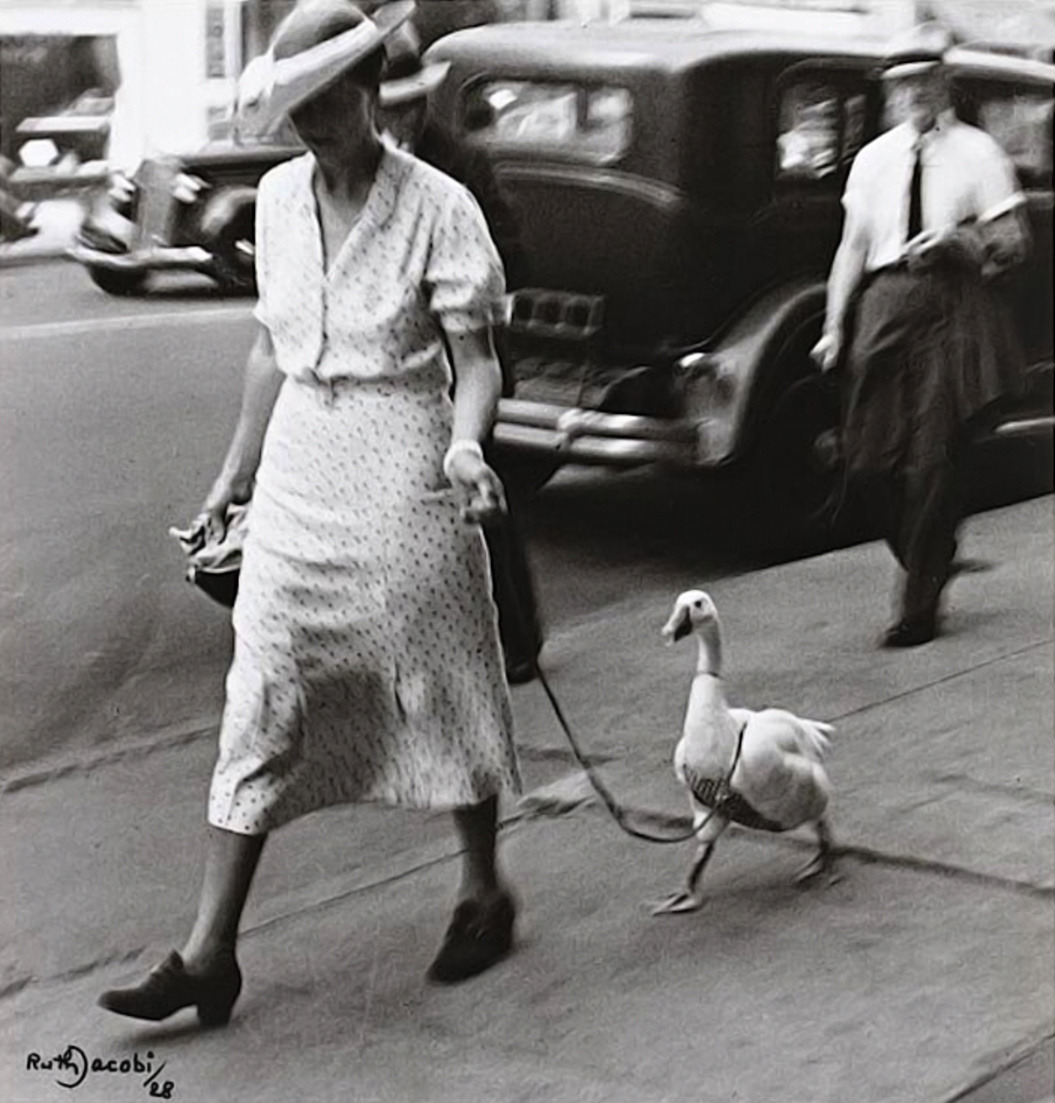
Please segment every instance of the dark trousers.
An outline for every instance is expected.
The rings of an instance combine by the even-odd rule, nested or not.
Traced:
[[[950,571],[957,549],[957,530],[963,514],[967,498],[966,442],[961,442],[955,453],[942,461],[917,470],[900,470],[868,476],[861,484],[862,497],[870,514],[905,573],[900,614],[902,620],[916,623],[934,618],[937,614],[942,591],[950,576]]]
[[[493,598],[497,607],[499,631],[507,667],[534,662],[541,648],[543,637],[532,573],[525,545],[517,521],[517,506],[507,493],[507,512],[503,517],[483,527],[491,564]]]

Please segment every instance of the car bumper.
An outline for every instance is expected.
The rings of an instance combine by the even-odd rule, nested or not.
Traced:
[[[705,470],[724,468],[735,458],[727,446],[727,433],[715,432],[720,425],[707,418],[696,421],[616,414],[531,401],[501,399],[494,434],[495,445],[506,451],[558,463],[626,467],[657,463],[675,467]],[[978,444],[997,444],[1011,440],[1050,439],[1055,433],[1055,419],[1049,414],[1006,419],[981,436]]]
[[[210,265],[213,259],[210,251],[198,246],[177,247],[169,246],[156,246],[119,253],[108,252],[78,243],[69,248],[69,255],[83,265],[116,271],[146,271],[164,269],[180,269],[199,270]]]
[[[656,463],[685,467],[697,466],[698,427],[691,421],[611,413],[516,399],[501,399],[494,434],[495,445],[509,451],[569,463],[628,467]]]

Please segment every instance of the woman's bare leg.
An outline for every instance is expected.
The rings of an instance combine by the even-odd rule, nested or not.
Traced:
[[[189,972],[202,972],[218,959],[230,955],[236,945],[239,923],[267,835],[243,835],[209,825],[207,858],[197,917],[190,935],[180,954]]]
[[[476,805],[456,809],[453,814],[456,828],[462,844],[462,878],[459,890],[459,900],[489,901],[497,895],[500,884],[496,860],[498,805],[498,797],[491,797]]]

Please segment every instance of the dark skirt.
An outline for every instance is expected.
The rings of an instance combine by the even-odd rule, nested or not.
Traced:
[[[900,266],[866,274],[854,295],[847,313],[842,369],[842,447],[849,475],[877,474],[894,470],[925,470],[947,461],[966,429],[993,415],[1001,402],[1022,387],[1025,365],[1005,306],[969,266],[945,260],[917,273]]]

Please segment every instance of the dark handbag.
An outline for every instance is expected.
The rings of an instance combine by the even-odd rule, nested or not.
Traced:
[[[171,528],[169,533],[179,540],[187,559],[186,577],[205,594],[225,607],[233,607],[238,590],[243,547],[247,529],[247,506],[239,505],[228,508],[227,525],[222,541],[210,544],[206,542],[204,524],[196,522],[187,530]]]

